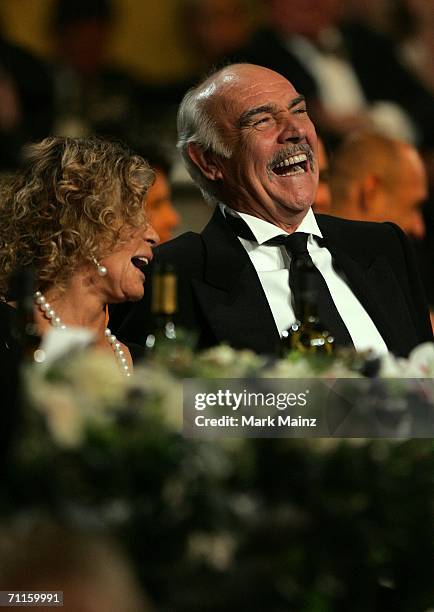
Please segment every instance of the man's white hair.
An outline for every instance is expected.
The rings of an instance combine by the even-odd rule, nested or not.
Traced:
[[[217,122],[209,111],[209,100],[217,89],[212,78],[219,73],[215,74],[203,81],[198,85],[190,89],[185,95],[180,105],[177,118],[178,140],[177,145],[189,174],[195,183],[200,189],[205,199],[213,204],[219,201],[219,193],[217,182],[208,179],[191,159],[188,150],[189,143],[195,143],[204,151],[208,151],[225,158],[230,158],[232,153],[229,147],[224,143],[218,130]]]

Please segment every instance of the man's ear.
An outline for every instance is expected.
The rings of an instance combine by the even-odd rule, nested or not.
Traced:
[[[215,159],[215,154],[210,151],[204,151],[201,146],[196,143],[188,143],[188,154],[193,163],[197,166],[204,176],[210,180],[216,180],[224,178]]]
[[[379,175],[375,173],[371,173],[366,175],[363,181],[363,188],[365,193],[368,197],[376,194],[381,185],[381,179]]]
[[[381,179],[376,173],[368,173],[363,179],[360,184],[360,193],[359,206],[364,214],[369,214],[375,207],[377,198],[381,190]]]

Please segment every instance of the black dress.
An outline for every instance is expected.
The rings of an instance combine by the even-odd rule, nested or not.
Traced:
[[[17,321],[17,315],[16,310],[4,302],[0,302],[0,386],[1,390],[0,401],[0,469],[5,468],[4,460],[7,456],[7,452],[14,436],[18,429],[20,417],[19,412],[20,405],[19,398],[19,384],[20,378],[19,373],[20,353],[18,341],[14,335],[13,331],[16,327]]]
[[[8,361],[13,357],[18,357],[19,351],[19,346],[16,335],[14,332],[17,326],[18,320],[16,309],[4,302],[0,302],[0,363],[2,368],[6,361]]]

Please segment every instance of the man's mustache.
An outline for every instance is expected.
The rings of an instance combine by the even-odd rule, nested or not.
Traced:
[[[313,152],[309,144],[306,143],[302,144],[293,144],[289,145],[284,149],[278,152],[269,163],[268,166],[270,170],[278,164],[285,160],[288,157],[293,156],[302,152],[306,154],[308,159],[311,170],[315,169],[314,168],[314,157]]]

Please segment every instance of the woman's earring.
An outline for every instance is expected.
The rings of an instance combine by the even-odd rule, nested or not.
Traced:
[[[108,271],[106,267],[99,263],[95,257],[93,257],[92,260],[95,265],[96,266],[98,275],[102,277],[106,276]]]

